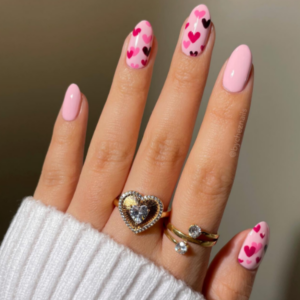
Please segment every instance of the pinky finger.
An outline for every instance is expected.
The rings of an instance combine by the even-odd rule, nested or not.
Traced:
[[[207,300],[249,300],[258,267],[267,249],[269,238],[269,228],[266,222],[260,222],[251,230],[246,230],[238,234],[223,248],[222,248],[213,261],[209,269],[205,280],[203,293],[206,297]]]

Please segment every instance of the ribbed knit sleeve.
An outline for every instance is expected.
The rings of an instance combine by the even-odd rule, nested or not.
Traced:
[[[120,299],[179,299],[204,300],[203,296],[189,288],[184,282],[176,279],[165,270],[142,256],[135,253],[124,246],[117,243],[108,236],[92,228],[89,224],[81,223],[71,216],[58,211],[54,207],[47,206],[29,196],[22,203],[8,230],[0,249],[0,300],[23,299],[21,300],[72,299],[111,299],[115,300]]]

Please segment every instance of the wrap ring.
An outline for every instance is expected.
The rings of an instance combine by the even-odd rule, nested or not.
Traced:
[[[146,230],[155,224],[159,219],[167,217],[170,215],[170,211],[164,212],[164,206],[161,200],[155,196],[151,195],[147,195],[143,196],[139,193],[135,191],[129,191],[121,194],[119,198],[114,200],[114,205],[119,208],[121,216],[128,228],[137,234]]]

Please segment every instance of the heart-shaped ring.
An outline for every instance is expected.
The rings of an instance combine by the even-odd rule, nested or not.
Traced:
[[[163,204],[161,200],[155,196],[149,195],[143,196],[139,193],[135,191],[129,191],[124,193],[117,199],[113,203],[118,206],[121,216],[128,228],[130,228],[133,232],[137,234],[146,230],[152,226],[161,218],[166,217],[170,215],[170,211],[166,212],[163,212],[164,208]]]

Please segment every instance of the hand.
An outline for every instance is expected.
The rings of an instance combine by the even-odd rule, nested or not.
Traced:
[[[168,76],[148,124],[137,153],[134,157],[140,126],[149,88],[157,47],[150,23],[145,20],[139,23],[125,41],[109,95],[90,144],[84,164],[83,159],[85,137],[88,115],[87,99],[74,84],[69,87],[61,110],[57,118],[51,142],[34,197],[72,215],[80,221],[91,223],[95,228],[165,268],[177,278],[181,279],[196,290],[203,292],[207,299],[248,299],[250,294],[259,261],[248,263],[241,258],[239,264],[237,256],[243,257],[243,243],[250,230],[239,233],[222,249],[208,269],[210,249],[191,244],[188,254],[182,255],[173,250],[175,245],[163,233],[162,220],[143,233],[136,235],[127,228],[118,211],[113,205],[113,200],[123,192],[134,190],[146,195],[154,195],[161,199],[167,209],[178,181],[172,205],[171,223],[185,233],[191,224],[197,224],[207,231],[213,233],[217,232],[234,179],[243,134],[250,107],[254,76],[250,49],[244,45],[237,48],[221,70],[212,93],[201,128],[180,176],[189,148],[200,103],[205,86],[215,39],[215,29],[206,6],[202,5],[195,8],[187,21],[183,24]],[[268,229],[265,223],[260,224],[266,228],[266,242],[268,238]]]

